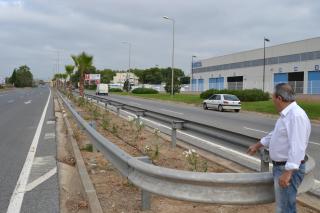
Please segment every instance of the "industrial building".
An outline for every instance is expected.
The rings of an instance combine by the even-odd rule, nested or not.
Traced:
[[[320,37],[309,39],[256,49],[197,61],[192,64],[191,84],[192,91],[203,91],[209,89],[250,89],[257,88],[265,91],[272,92],[275,85],[282,82],[289,82],[294,88],[296,93],[305,94],[320,94],[320,72],[319,68],[320,62]],[[264,42],[268,41],[267,38]]]

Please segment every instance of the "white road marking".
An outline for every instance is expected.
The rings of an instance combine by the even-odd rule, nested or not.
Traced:
[[[32,182],[27,185],[25,191],[26,192],[30,191],[37,187],[39,185],[47,180],[57,173],[57,167],[55,167],[48,172]]]
[[[27,104],[30,104],[32,101],[33,100],[29,100],[23,103]]]
[[[45,133],[44,139],[46,140],[55,138],[55,133]]]
[[[20,212],[28,179],[30,174],[31,169],[36,151],[40,136],[45,117],[48,107],[51,95],[51,89],[50,91],[47,102],[44,109],[40,120],[36,131],[31,145],[25,162],[14,190],[12,195],[10,201],[7,211],[7,213],[18,213]]]
[[[129,103],[131,103],[137,105],[142,105],[142,104],[135,102],[130,101]]]
[[[310,144],[316,145],[320,146],[320,143],[312,142],[314,141],[309,141]]]
[[[183,113],[173,111],[165,109],[160,108],[160,110],[164,111],[178,114],[183,115]]]
[[[46,123],[47,125],[54,124],[55,124],[55,121],[47,121]]]
[[[8,103],[13,103],[15,101],[13,100],[9,100]]]
[[[242,128],[249,130],[259,132],[266,133],[270,133],[262,130],[260,130],[251,128],[243,126],[245,127]]]

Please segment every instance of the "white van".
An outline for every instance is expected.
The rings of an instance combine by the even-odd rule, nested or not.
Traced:
[[[101,95],[99,94],[104,95],[108,95],[108,84],[97,84],[96,93],[96,95]]]

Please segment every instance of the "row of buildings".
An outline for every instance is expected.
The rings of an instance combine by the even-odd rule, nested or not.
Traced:
[[[274,85],[283,82],[291,84],[297,93],[310,94],[320,94],[320,37],[293,42],[257,49],[196,61],[192,64],[191,85],[191,90],[200,92],[209,89],[254,89],[252,88],[262,89],[269,92],[273,91]]]

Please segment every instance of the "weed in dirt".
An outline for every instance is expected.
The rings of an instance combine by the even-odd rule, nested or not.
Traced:
[[[80,140],[81,130],[77,129],[73,129],[73,136],[78,142]]]
[[[81,147],[81,151],[93,152],[93,145],[91,144],[86,144],[82,149]]]
[[[110,125],[110,118],[109,118],[104,114],[102,118],[101,125],[104,130],[108,130],[108,129]]]
[[[132,142],[136,145],[138,142],[143,132],[144,126],[143,122],[138,120],[139,119],[135,119],[134,125],[135,123],[134,134],[133,140]]]
[[[123,186],[132,188],[136,187],[134,184],[127,179],[128,180],[123,181]]]
[[[207,161],[205,161],[201,162],[199,158],[199,154],[193,149],[186,151],[184,151],[183,154],[185,157],[190,167],[190,170],[196,172],[207,172],[208,168]]]
[[[117,136],[118,134],[118,126],[115,124],[112,125],[111,133]]]
[[[77,101],[77,105],[80,107],[82,107],[86,105],[86,101],[85,98],[81,97],[79,97]]]
[[[159,129],[154,129],[153,136],[154,134],[154,141],[152,141],[152,145],[150,146],[146,145],[144,148],[144,153],[146,153],[152,161],[157,160],[160,154],[160,144],[159,140],[160,134],[159,136],[160,132]]]
[[[97,119],[101,116],[99,110],[97,106],[95,106],[94,108],[93,106],[92,115],[94,120],[99,120]]]

